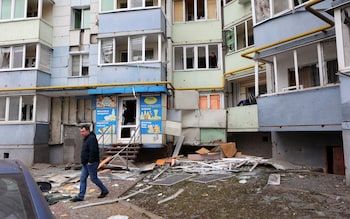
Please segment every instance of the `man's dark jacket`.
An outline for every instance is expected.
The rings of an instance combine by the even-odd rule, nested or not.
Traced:
[[[88,163],[100,162],[99,161],[99,150],[98,143],[96,137],[96,136],[93,132],[89,132],[91,133],[85,137],[83,143],[81,153],[81,162],[84,166],[85,165]]]

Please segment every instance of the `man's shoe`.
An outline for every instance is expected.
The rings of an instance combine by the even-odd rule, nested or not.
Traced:
[[[108,191],[106,192],[101,192],[101,194],[96,198],[103,198],[107,196],[109,192]]]
[[[83,200],[83,199],[76,196],[77,197],[75,197],[69,200],[72,202],[84,201]]]

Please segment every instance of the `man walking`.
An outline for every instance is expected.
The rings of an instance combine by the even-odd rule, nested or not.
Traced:
[[[99,163],[99,153],[98,142],[94,133],[90,131],[90,125],[82,125],[80,128],[80,132],[84,139],[81,151],[81,159],[82,167],[80,179],[80,190],[79,194],[75,197],[71,199],[72,202],[83,201],[86,191],[87,183],[87,179],[90,175],[90,180],[97,186],[101,189],[101,194],[96,198],[104,198],[109,192],[108,190],[97,176],[97,171]]]

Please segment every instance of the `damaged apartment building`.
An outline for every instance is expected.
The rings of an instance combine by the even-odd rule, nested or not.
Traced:
[[[0,158],[19,159],[28,165],[38,162],[61,163],[78,163],[82,138],[79,133],[79,124],[91,124],[102,148],[133,143],[144,149],[165,148],[170,152],[177,142],[187,146],[216,146],[226,142],[236,142],[237,148],[246,154],[283,159],[296,164],[325,168],[326,172],[344,174],[350,141],[348,135],[348,94],[347,89],[349,66],[349,25],[347,1],[317,0],[306,1],[294,0],[116,0],[0,0],[0,129],[4,136],[0,142]]]

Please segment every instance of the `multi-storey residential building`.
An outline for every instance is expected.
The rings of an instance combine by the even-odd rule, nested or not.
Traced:
[[[163,129],[166,113],[168,87],[167,83],[166,60],[167,37],[166,28],[165,1],[158,0],[122,1],[95,0],[97,1],[64,1],[56,2],[54,14],[56,22],[53,37],[53,58],[51,82],[53,86],[66,86],[69,91],[59,92],[57,98],[53,93],[51,119],[52,117],[51,128],[57,132],[51,132],[50,144],[57,146],[53,153],[64,156],[56,158],[56,162],[80,161],[76,156],[79,143],[77,124],[84,123],[94,124],[94,129],[101,145],[108,145],[117,143],[126,144],[132,139],[144,145],[160,146],[166,143]]]
[[[0,140],[0,158],[17,158],[30,165],[34,162],[66,163],[79,161],[81,139],[78,126],[85,123],[91,124],[102,146],[114,144],[127,145],[131,140],[148,148],[171,146],[183,136],[183,145],[212,146],[228,141],[235,141],[239,150],[249,154],[288,160],[293,163],[324,168],[331,173],[342,173],[344,169],[343,157],[348,157],[348,92],[349,55],[346,49],[349,45],[348,1],[314,0],[309,1],[289,0],[197,0],[60,0],[0,0],[0,116],[0,130],[4,133],[12,133]]]
[[[37,1],[29,0],[18,1],[12,0],[1,0],[0,5],[0,85],[1,89],[0,100],[0,131],[2,134],[0,146],[1,153],[0,158],[15,158],[22,159],[25,163],[40,162],[47,161],[49,132],[50,104],[50,98],[40,93],[36,88],[51,85],[50,75],[51,65],[51,58],[53,43],[52,39],[53,27],[53,1],[49,0],[41,0]]]
[[[337,51],[333,18],[325,11],[331,7],[331,0],[299,1],[252,0],[254,31],[254,42],[255,48],[242,54],[244,56],[254,57],[255,63],[255,80],[259,82],[258,65],[262,63],[266,65],[266,74],[267,94],[259,96],[259,86],[255,86],[255,92],[257,97],[259,131],[271,132],[272,150],[272,157],[287,160],[293,163],[324,168],[330,173],[344,173],[342,133],[342,112],[339,83]]]
[[[348,167],[350,166],[350,150],[349,152],[350,144],[350,128],[349,124],[350,118],[349,98],[350,68],[350,52],[349,48],[350,44],[350,2],[342,0],[337,0],[332,2],[332,8],[327,11],[334,17],[336,35],[337,53],[337,57],[339,69],[338,73],[339,77],[340,85],[340,96],[342,116],[342,134],[344,154],[345,162],[345,166],[346,184],[350,185],[350,171]]]
[[[171,62],[172,81],[175,88],[174,106],[172,111],[168,114],[170,119],[181,122],[182,128],[182,133],[185,145],[216,145],[221,142],[226,142],[226,113],[224,101],[224,87],[223,74],[224,68],[222,60],[222,44],[223,40],[222,36],[221,1],[217,0],[177,0],[171,1],[173,12],[171,18],[171,35],[171,51],[169,55],[172,57]]]
[[[256,102],[255,85],[259,86],[259,94],[264,94],[267,92],[266,81],[266,73],[265,66],[261,63],[257,72],[259,75],[259,80],[255,81],[255,63],[253,59],[242,57],[242,53],[250,50],[254,48],[253,19],[251,11],[252,7],[250,1],[228,1],[224,1],[223,16],[223,28],[225,39],[224,54],[225,72],[224,77],[227,82],[225,90],[227,93],[227,129],[228,141],[235,141],[238,148],[242,153],[267,157],[272,157],[272,152],[270,132],[263,132],[259,131],[258,116],[258,107]]]

